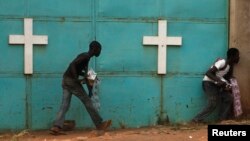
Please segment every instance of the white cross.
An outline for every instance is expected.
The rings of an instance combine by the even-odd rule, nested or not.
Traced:
[[[182,45],[182,37],[167,37],[166,32],[167,34],[167,21],[165,20],[159,20],[158,23],[158,36],[144,36],[143,39],[143,45],[158,45],[158,74],[166,74],[166,66],[167,56],[167,46],[170,45]]]
[[[32,74],[33,72],[33,45],[36,44],[48,44],[48,36],[43,36],[33,35],[33,19],[29,18],[25,18],[24,21],[24,35],[9,35],[9,44],[24,44],[24,66],[25,64],[24,70],[24,74]]]

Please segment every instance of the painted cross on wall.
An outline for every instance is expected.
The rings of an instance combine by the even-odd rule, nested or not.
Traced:
[[[182,37],[168,37],[167,34],[167,21],[165,20],[159,20],[158,23],[158,36],[144,36],[143,39],[143,45],[158,45],[158,74],[166,74],[167,66],[167,46],[170,45],[182,45]]]
[[[24,21],[24,35],[9,35],[9,44],[24,44],[24,74],[33,74],[33,45],[36,44],[43,45],[48,44],[48,36],[45,36],[33,35],[33,19],[29,18],[25,18]]]

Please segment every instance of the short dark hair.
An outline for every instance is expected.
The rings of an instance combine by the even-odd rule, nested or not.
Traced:
[[[227,58],[231,58],[238,54],[239,54],[239,50],[236,48],[229,48],[227,52]]]
[[[91,50],[95,47],[98,47],[100,50],[102,46],[101,45],[98,41],[92,41],[89,45],[89,50]]]

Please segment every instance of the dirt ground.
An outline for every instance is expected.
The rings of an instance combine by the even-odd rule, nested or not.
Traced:
[[[207,141],[207,125],[203,124],[196,125],[192,124],[186,124],[184,125],[177,125],[173,126],[167,125],[163,125],[151,127],[134,129],[111,129],[105,132],[101,131],[93,130],[77,130],[66,132],[66,135],[60,135],[56,136],[52,135],[47,131],[31,131],[25,130],[18,133],[0,133],[0,141],[160,141],[164,140],[175,141]],[[245,124],[250,125],[250,120],[245,120],[243,121],[226,121],[219,124]]]

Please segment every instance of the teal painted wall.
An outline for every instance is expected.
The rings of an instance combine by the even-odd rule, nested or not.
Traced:
[[[205,102],[205,98],[201,88],[201,82],[204,72],[217,56],[224,56],[228,46],[228,0],[125,0],[39,0],[1,0],[0,5],[0,101],[0,130],[18,130],[27,128],[34,129],[46,129],[50,127],[60,106],[62,94],[61,83],[62,75],[71,60],[79,53],[88,50],[89,41],[96,39],[102,43],[103,47],[101,56],[92,60],[90,64],[98,73],[102,81],[100,89],[101,108],[100,112],[104,119],[113,119],[113,127],[118,128],[122,126],[129,127],[135,127],[155,125],[160,121],[168,121],[172,123],[178,123],[188,121],[201,109]],[[23,18],[33,18],[33,35],[48,35],[48,45],[34,45],[33,56],[34,75],[23,75],[23,45],[8,45],[8,35],[23,34]],[[168,20],[168,36],[182,36],[183,44],[179,47],[169,46],[168,50],[167,75],[157,75],[157,46],[142,46],[142,36],[157,36],[158,19]],[[74,98],[67,116],[68,119],[75,119],[79,128],[85,128],[94,127],[85,109],[78,99]]]

